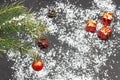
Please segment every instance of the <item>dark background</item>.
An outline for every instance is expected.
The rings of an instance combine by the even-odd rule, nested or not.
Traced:
[[[108,69],[108,73],[110,78],[109,80],[120,80],[120,63],[117,63],[117,61],[120,62],[120,53],[119,55],[120,50],[118,49],[117,48],[118,52],[114,53],[114,54],[118,55],[115,57],[112,55],[111,55],[106,63],[108,66],[103,66],[99,75],[100,79],[101,80],[103,80],[103,77],[105,77],[104,72],[107,68]],[[15,62],[9,61],[7,61],[7,57],[6,54],[2,54],[2,57],[0,57],[0,80],[7,80],[12,79],[12,74],[15,72],[11,69],[10,68],[13,64]],[[58,0],[26,0],[25,0],[23,4],[25,6],[29,8],[32,8],[32,10],[37,11],[42,7],[40,6],[45,7],[47,6],[45,5],[52,5],[55,3],[53,2]],[[88,8],[92,6],[92,0],[69,0],[71,4],[73,4],[79,6],[81,3],[82,8]],[[1,0],[0,1],[0,5],[4,3],[12,3],[15,1],[5,0],[7,1]],[[114,4],[118,5],[117,6],[117,10],[119,8],[120,2],[119,0],[113,0]],[[112,65],[113,67],[113,69],[110,68],[109,65]],[[60,0],[62,1],[66,3],[66,0]],[[49,37],[51,40],[53,36],[49,36]],[[115,62],[114,64],[112,61],[113,59]],[[117,74],[118,78],[115,77]]]

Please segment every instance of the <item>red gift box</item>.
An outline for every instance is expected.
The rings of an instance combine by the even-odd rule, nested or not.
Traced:
[[[101,23],[104,25],[109,26],[110,25],[112,20],[113,20],[113,13],[105,12],[102,17],[102,19]]]
[[[103,40],[107,40],[112,32],[112,29],[106,26],[104,26],[99,30],[98,31],[98,37],[102,39]]]
[[[87,22],[86,31],[89,32],[93,32],[94,33],[96,31],[97,21],[92,20],[88,20]]]

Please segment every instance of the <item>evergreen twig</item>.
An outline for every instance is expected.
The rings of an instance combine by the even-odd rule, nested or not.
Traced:
[[[31,45],[27,45],[28,42],[25,42],[21,43],[21,40],[19,36],[16,36],[17,33],[24,35],[25,34],[32,36],[32,40],[34,40],[38,39],[39,36],[43,36],[43,34],[45,30],[45,25],[44,27],[41,23],[41,21],[39,21],[39,24],[33,21],[28,20],[31,18],[30,11],[32,10],[28,10],[24,7],[18,4],[15,3],[11,5],[6,5],[4,9],[0,8],[0,52],[5,51],[3,50],[8,50],[12,48],[13,50],[17,50],[21,51],[21,53],[24,51],[28,53],[29,53],[29,48],[30,49],[32,48],[30,47]],[[18,16],[24,14],[24,13],[26,14],[22,20],[13,20],[13,16],[15,18],[20,17]],[[39,54],[35,52],[34,52],[31,54],[30,52],[31,56],[32,54],[34,58],[37,58]],[[21,23],[21,25],[18,25],[18,23]],[[37,22],[37,19],[36,20]]]

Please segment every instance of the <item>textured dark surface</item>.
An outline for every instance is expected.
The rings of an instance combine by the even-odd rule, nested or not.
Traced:
[[[99,75],[100,79],[103,80],[104,75],[103,74],[106,69],[108,69],[108,73],[110,77],[109,80],[118,80],[118,79],[120,80],[120,63],[117,62],[120,62],[120,53],[119,55],[120,49],[118,48],[117,50],[119,51],[115,53],[114,54],[118,55],[115,57],[112,55],[110,56],[108,61],[105,63],[109,66],[103,66],[101,70],[101,73]],[[13,70],[10,69],[10,68],[13,64],[13,62],[9,61],[7,61],[7,58],[5,54],[0,58],[0,80],[7,80],[12,79]],[[36,11],[37,11],[42,7],[40,6],[45,7],[47,6],[45,5],[54,5],[54,1],[57,1],[55,0],[25,0],[24,5],[29,8],[31,8]],[[79,6],[80,6],[81,3],[82,8],[88,8],[92,6],[92,5],[91,1],[93,0],[75,0],[77,1],[73,0],[69,0],[71,4],[73,4]],[[120,2],[118,0],[114,0],[114,2],[117,6],[117,8],[119,8]],[[113,65],[113,69],[110,68],[109,65]],[[52,39],[53,36],[49,36],[49,39]],[[1,0],[0,1],[0,3],[2,3],[5,1]],[[66,0],[62,0],[62,1],[66,3]],[[64,45],[65,50],[68,48],[65,46]],[[116,74],[119,78],[116,79]],[[5,0],[8,2],[9,2],[9,0]],[[111,62],[114,61],[115,61],[115,63]],[[58,43],[57,41],[54,43]]]
[[[14,71],[10,68],[13,64],[15,62],[9,61],[7,61],[7,59],[6,54],[3,53],[1,57],[0,55],[0,80],[7,80],[12,79],[12,75]]]

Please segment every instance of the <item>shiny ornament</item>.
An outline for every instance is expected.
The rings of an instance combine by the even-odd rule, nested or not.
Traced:
[[[99,30],[98,31],[98,37],[102,39],[103,40],[107,40],[112,32],[112,29],[106,26],[104,26]]]
[[[96,31],[97,21],[92,20],[88,20],[87,23],[86,30],[87,32],[91,32],[94,33]]]
[[[43,69],[44,65],[43,61],[41,60],[34,60],[32,64],[32,67],[35,71],[39,71]]]
[[[106,26],[109,26],[110,25],[112,20],[113,20],[113,14],[108,12],[105,12],[102,17],[102,19],[101,23]]]

